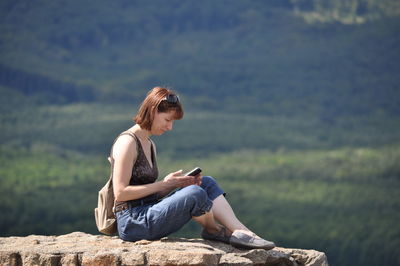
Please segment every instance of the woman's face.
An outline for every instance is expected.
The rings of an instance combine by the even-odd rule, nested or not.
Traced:
[[[173,124],[175,115],[175,111],[171,111],[167,112],[155,112],[155,114],[152,125],[151,130],[151,134],[154,135],[161,135],[167,131],[169,131],[173,129]]]

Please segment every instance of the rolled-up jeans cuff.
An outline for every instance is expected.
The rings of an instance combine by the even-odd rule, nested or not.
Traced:
[[[207,191],[208,196],[212,201],[216,199],[218,196],[222,195],[226,196],[226,194],[222,188],[221,188],[213,177],[209,176],[203,176],[201,187]]]

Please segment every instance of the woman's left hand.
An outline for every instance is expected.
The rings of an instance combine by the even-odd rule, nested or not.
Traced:
[[[195,184],[199,186],[201,186],[202,180],[202,176],[199,172],[199,174],[195,176]]]

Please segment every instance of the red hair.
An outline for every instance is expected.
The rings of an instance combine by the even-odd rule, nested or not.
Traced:
[[[136,116],[132,119],[138,124],[145,130],[151,130],[151,128],[154,117],[155,111],[164,113],[174,111],[174,119],[179,120],[183,118],[184,114],[183,108],[179,100],[175,103],[168,102],[166,99],[168,95],[176,95],[175,91],[162,87],[155,87],[149,91],[146,97],[140,106]]]

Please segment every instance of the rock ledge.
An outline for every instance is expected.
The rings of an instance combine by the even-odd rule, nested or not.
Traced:
[[[261,250],[241,250],[222,243],[198,239],[166,238],[156,241],[125,242],[116,237],[112,237],[100,235],[93,235],[80,232],[75,232],[70,234],[58,236],[48,236],[32,235],[25,237],[0,237],[0,265],[111,265],[255,265],[298,266],[302,265],[313,266],[328,266],[327,258],[323,252],[312,250],[277,248],[269,251]]]

